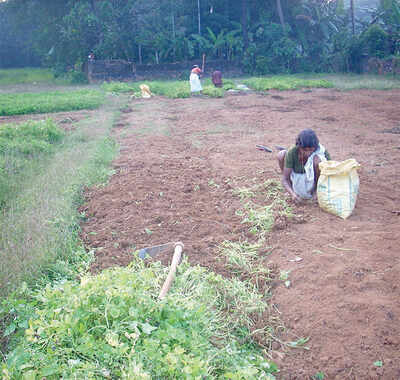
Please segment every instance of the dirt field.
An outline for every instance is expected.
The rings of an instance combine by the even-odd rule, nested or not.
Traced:
[[[277,345],[272,355],[281,369],[278,379],[310,379],[321,371],[327,379],[400,379],[400,203],[400,91],[361,91],[343,92],[321,89],[289,92],[271,91],[267,94],[229,95],[222,99],[197,98],[174,100],[157,97],[149,100],[133,100],[113,130],[114,136],[121,145],[121,153],[114,163],[115,173],[107,186],[87,192],[87,203],[82,207],[89,219],[83,226],[83,237],[88,246],[96,249],[96,261],[92,268],[93,272],[112,266],[129,264],[133,250],[170,241],[182,240],[190,262],[203,265],[219,273],[229,275],[216,256],[216,246],[224,240],[248,239],[248,229],[234,212],[240,207],[239,199],[232,194],[232,188],[280,178],[274,154],[256,151],[255,144],[290,146],[303,128],[313,128],[335,161],[353,157],[360,163],[360,192],[354,214],[346,221],[321,211],[316,203],[293,205],[297,217],[294,221],[278,225],[268,237],[269,260],[281,270],[289,270],[291,285],[288,289],[281,281],[276,281],[272,299],[286,328],[282,340],[308,336],[307,349],[285,349]],[[160,258],[167,265],[170,258],[166,255]],[[383,366],[373,365],[380,360]]]

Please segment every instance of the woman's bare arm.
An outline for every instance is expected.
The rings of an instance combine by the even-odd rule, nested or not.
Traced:
[[[292,186],[292,182],[290,178],[290,176],[292,172],[293,169],[291,168],[287,168],[285,167],[283,171],[282,178],[282,183],[284,187],[288,192],[292,198],[295,202],[299,202],[302,200],[301,199],[294,191]]]

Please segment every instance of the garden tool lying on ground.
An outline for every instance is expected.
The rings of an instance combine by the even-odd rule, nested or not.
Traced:
[[[256,148],[260,150],[265,151],[270,153],[274,151],[266,146],[262,145],[256,145]],[[275,146],[275,148],[279,151],[284,150],[286,149],[280,146]]]
[[[165,244],[149,247],[147,247],[140,250],[138,254],[139,258],[144,259],[145,259],[147,255],[151,257],[154,257],[159,254],[173,248],[174,247],[176,243],[174,242],[165,243]]]
[[[138,256],[143,259],[148,255],[152,257],[156,256],[158,254],[174,247],[174,253],[172,261],[168,275],[165,281],[159,294],[159,299],[163,299],[168,292],[174,279],[177,267],[181,260],[182,252],[185,245],[181,242],[172,242],[156,246],[150,247],[145,248],[140,250]]]
[[[273,151],[269,148],[263,145],[256,145],[256,147],[259,151],[260,150],[268,152],[272,152]]]

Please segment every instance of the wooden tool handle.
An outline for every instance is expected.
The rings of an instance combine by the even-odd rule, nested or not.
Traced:
[[[167,277],[163,285],[159,295],[159,299],[164,299],[169,290],[174,279],[177,267],[180,261],[184,245],[182,242],[179,242],[175,244],[175,248],[173,257],[170,269]]]

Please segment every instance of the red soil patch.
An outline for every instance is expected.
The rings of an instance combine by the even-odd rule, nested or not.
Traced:
[[[279,177],[275,156],[255,149],[255,144],[291,146],[298,132],[305,128],[313,128],[336,161],[353,157],[361,164],[359,196],[354,214],[346,221],[324,212],[311,203],[294,207],[301,223],[282,223],[270,234],[268,245],[273,247],[268,259],[281,270],[290,270],[291,287],[287,288],[279,280],[273,292],[273,300],[288,331],[281,338],[293,340],[293,336],[310,338],[306,345],[310,350],[299,349],[285,350],[283,355],[272,353],[281,370],[279,379],[308,379],[322,371],[327,379],[400,379],[400,282],[399,277],[400,207],[399,203],[400,135],[395,133],[400,124],[400,91],[360,91],[344,92],[322,89],[309,91],[271,92],[267,95],[253,94],[216,99],[200,98],[173,100],[156,97],[150,100],[134,100],[131,105],[132,112],[123,114],[114,129],[114,136],[121,145],[121,153],[114,163],[115,173],[106,186],[89,190],[84,208],[88,219],[82,227],[84,239],[89,247],[96,248],[96,261],[92,267],[93,273],[112,266],[129,264],[132,250],[172,241],[182,240],[190,262],[203,265],[217,272],[230,275],[216,258],[216,247],[224,240],[252,239],[247,227],[235,213],[242,203],[233,195],[231,189]],[[169,264],[170,254],[159,257],[164,264]],[[375,361],[382,361],[383,367],[374,366]],[[302,261],[292,261],[297,255]]]

